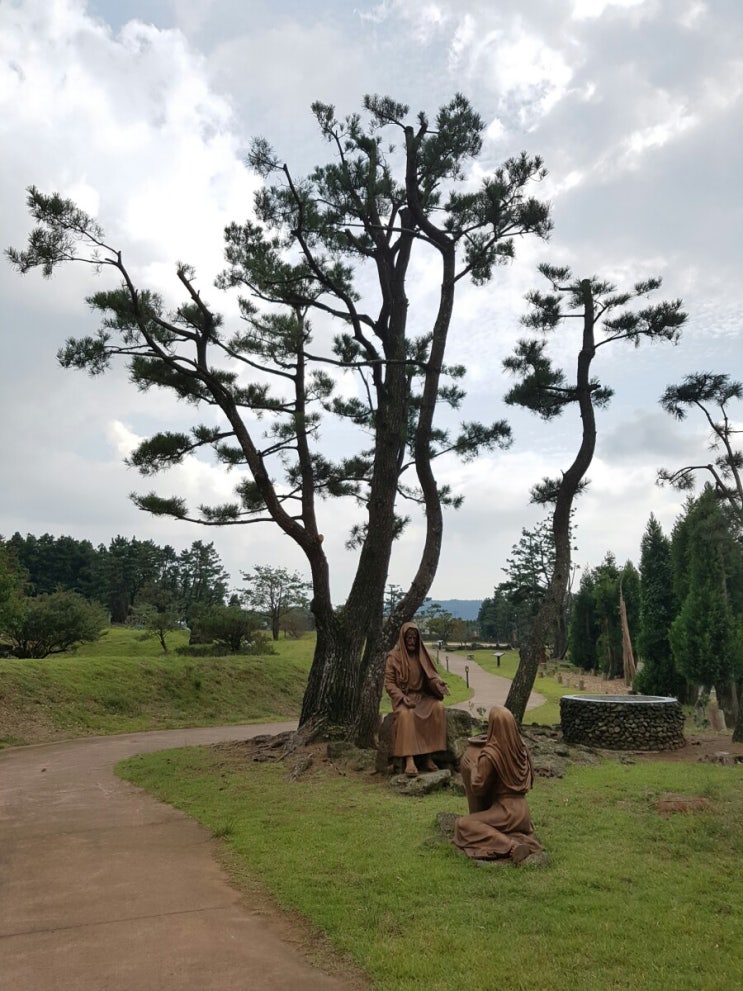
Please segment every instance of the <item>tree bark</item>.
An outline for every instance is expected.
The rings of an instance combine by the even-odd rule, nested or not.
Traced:
[[[739,715],[738,706],[737,687],[735,682],[731,679],[727,681],[722,681],[715,686],[719,706],[725,717],[725,722],[727,727],[736,727]]]
[[[743,742],[743,679],[739,679],[736,685],[738,700],[738,713],[733,732],[732,740],[735,742]]]

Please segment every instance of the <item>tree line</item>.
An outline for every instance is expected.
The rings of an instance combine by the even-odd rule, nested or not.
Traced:
[[[239,651],[263,627],[277,640],[281,631],[296,634],[307,628],[307,582],[294,572],[266,565],[241,574],[247,586],[229,591],[229,577],[212,543],[197,542],[178,553],[171,546],[117,536],[107,546],[69,537],[22,535],[16,532],[6,541],[0,538],[0,644],[19,657],[43,657],[98,638],[110,623],[133,625],[157,637],[164,652],[168,652],[167,633],[180,627],[189,629],[191,646],[213,645],[216,652]]]
[[[714,689],[729,726],[734,726],[737,740],[743,723],[740,701],[743,690],[743,546],[737,509],[709,483],[697,497],[689,497],[669,536],[665,535],[657,519],[651,514],[641,541],[639,570],[630,560],[620,567],[610,551],[599,565],[582,573],[576,592],[565,598],[562,620],[553,627],[549,645],[552,657],[566,657],[578,668],[616,678],[625,674],[621,603],[624,607],[633,653],[638,669],[632,681],[635,689],[644,694],[673,696],[686,703],[694,703],[700,695]],[[495,587],[493,595],[483,601],[478,618],[479,633],[485,638],[516,645],[528,634],[545,591],[552,555],[549,528],[543,523],[531,531],[524,530],[506,565],[507,580]]]
[[[120,624],[129,621],[134,609],[157,590],[170,592],[177,601],[181,618],[187,625],[197,608],[226,603],[231,580],[213,544],[196,541],[179,553],[171,545],[160,546],[153,541],[116,536],[106,545],[94,546],[90,541],[71,537],[14,533],[5,543],[8,551],[23,573],[26,593],[34,597],[62,590],[77,592],[86,599],[97,602],[107,610],[111,623]]]

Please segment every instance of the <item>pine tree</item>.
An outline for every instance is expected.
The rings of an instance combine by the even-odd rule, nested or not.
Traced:
[[[669,631],[677,610],[673,589],[671,559],[671,541],[663,532],[658,520],[651,514],[641,542],[640,581],[641,602],[639,635],[637,642],[638,651],[643,663],[635,682],[637,689],[646,694],[677,697],[680,701],[686,701],[686,682],[676,669],[669,639]]]
[[[733,400],[743,399],[743,383],[732,379],[726,374],[704,372],[687,375],[680,385],[668,386],[660,400],[662,407],[679,421],[685,419],[689,410],[698,410],[706,421],[710,431],[710,448],[714,455],[713,462],[687,465],[675,470],[661,469],[658,474],[659,481],[686,491],[693,489],[699,473],[711,476],[717,498],[726,503],[730,511],[728,519],[731,531],[739,540],[743,534],[743,451],[734,446],[735,436],[739,431],[731,417],[730,406]],[[743,677],[739,677],[732,706],[738,713],[733,734],[733,741],[743,742]],[[679,598],[685,600],[685,592]]]
[[[686,525],[688,540],[688,592],[670,629],[670,641],[677,667],[690,682],[715,690],[728,722],[735,723],[738,715],[736,681],[743,676],[743,630],[739,612],[734,608],[733,597],[739,578],[742,552],[739,544],[732,538],[715,490],[708,484],[698,499],[693,501],[687,514]]]
[[[589,570],[582,574],[578,589],[573,600],[568,642],[570,661],[584,671],[597,671],[599,667],[597,648],[598,630],[594,592],[595,582],[593,572]]]
[[[197,290],[194,269],[182,263],[176,269],[186,300],[170,314],[157,293],[137,288],[120,252],[106,240],[100,225],[69,201],[30,189],[29,204],[37,223],[25,251],[7,251],[21,273],[37,266],[48,276],[62,263],[80,261],[117,274],[120,287],[95,293],[88,302],[104,316],[99,335],[68,342],[59,354],[63,365],[101,373],[115,360],[124,360],[138,388],[160,387],[209,412],[208,422],[185,433],[164,430],[140,445],[130,462],[146,475],[175,464],[194,451],[211,450],[219,462],[242,474],[233,502],[191,510],[181,497],[137,496],[137,505],[150,512],[217,525],[272,521],[301,548],[311,573],[317,642],[299,721],[303,737],[339,732],[368,745],[376,732],[385,651],[425,600],[440,557],[444,507],[460,501],[434,477],[435,458],[450,452],[467,458],[510,439],[506,424],[464,423],[452,434],[433,420],[442,407],[459,408],[464,395],[459,382],[465,370],[445,362],[457,286],[467,277],[478,286],[490,281],[496,267],[513,257],[517,237],[550,232],[549,208],[529,193],[545,173],[540,158],[523,154],[510,158],[477,185],[470,183],[469,164],[480,153],[485,123],[458,94],[431,120],[422,112],[410,123],[406,107],[388,98],[368,96],[362,113],[339,119],[333,107],[316,102],[312,109],[333,160],[298,179],[263,139],[255,142],[248,162],[266,181],[256,198],[254,219],[226,228],[226,268],[218,287],[239,290],[242,325],[233,332],[224,330],[222,317]],[[357,551],[358,566],[342,611],[333,608],[329,566],[317,517],[317,499],[333,496],[358,500],[362,516],[348,538]],[[394,612],[384,623],[384,597],[392,546],[409,519],[399,501],[423,507],[425,529],[417,570]],[[438,268],[432,316],[409,320],[411,263],[420,255]],[[330,411],[361,437],[356,454],[333,461],[317,443],[322,416]],[[357,377],[359,394],[350,400],[335,395],[335,375],[345,371]]]
[[[642,340],[675,342],[686,319],[679,299],[639,308],[636,302],[661,286],[660,278],[636,283],[630,291],[619,292],[613,284],[595,278],[575,280],[568,268],[543,265],[538,268],[551,285],[551,292],[532,291],[527,297],[532,310],[522,320],[533,336],[519,341],[512,356],[504,361],[504,367],[519,379],[506,396],[506,403],[524,406],[546,420],[554,419],[571,406],[577,406],[581,421],[581,441],[572,464],[556,479],[545,478],[532,491],[533,502],[551,505],[555,552],[555,563],[547,591],[527,639],[520,649],[520,662],[505,704],[520,722],[534,683],[544,642],[564,606],[571,568],[570,520],[574,500],[585,485],[585,477],[593,458],[596,440],[596,408],[606,406],[613,392],[591,377],[591,368],[598,349],[623,340],[638,346]],[[575,380],[569,383],[563,370],[556,368],[546,351],[548,335],[571,319],[578,319],[582,325],[581,345],[577,356]]]

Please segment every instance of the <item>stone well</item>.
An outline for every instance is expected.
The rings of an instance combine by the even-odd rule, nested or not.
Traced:
[[[670,697],[639,695],[597,695],[565,695],[560,700],[561,724],[563,737],[566,742],[616,750],[646,750],[655,751],[676,749],[686,745],[683,733],[684,715],[678,699]]]

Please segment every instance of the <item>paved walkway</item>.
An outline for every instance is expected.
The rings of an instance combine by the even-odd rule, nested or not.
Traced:
[[[233,739],[293,728],[291,723],[124,735],[0,751],[0,990],[9,991],[229,991],[240,988],[264,991],[344,991],[349,982],[326,975],[308,964],[299,950],[275,933],[272,925],[231,886],[215,858],[216,844],[207,830],[190,818],[113,775],[114,763],[140,752]]]
[[[116,762],[142,752],[237,739],[291,729],[294,723],[163,731],[85,739],[0,750],[0,991],[231,991],[236,988],[269,991],[349,991],[349,979],[329,976],[310,966],[294,942],[278,935],[272,922],[231,887],[215,856],[216,842],[202,825],[112,774]],[[449,654],[450,669],[463,675],[466,663],[475,697],[459,708],[488,707],[505,699],[509,681],[488,674],[464,656]],[[540,696],[532,696],[530,706],[540,704]]]
[[[477,716],[477,708],[484,708],[487,712],[494,705],[504,705],[511,683],[510,679],[488,673],[473,660],[468,660],[466,654],[456,654],[442,650],[439,653],[439,663],[442,668],[446,668],[446,658],[448,657],[448,669],[463,678],[467,678],[474,694],[471,699],[456,704],[451,707],[465,710]],[[526,706],[527,710],[538,707],[545,702],[545,697],[532,691]],[[468,672],[464,671],[466,667],[470,668]]]

